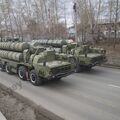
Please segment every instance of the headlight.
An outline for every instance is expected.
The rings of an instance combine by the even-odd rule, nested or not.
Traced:
[[[106,54],[106,50],[101,50],[102,55],[103,54]]]

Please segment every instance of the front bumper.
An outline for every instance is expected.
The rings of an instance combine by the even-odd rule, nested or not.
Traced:
[[[46,78],[48,80],[50,80],[56,78],[60,78],[65,77],[70,75],[75,71],[68,71],[70,72],[61,73],[57,73],[59,74],[52,75]]]
[[[93,67],[97,65],[101,65],[102,63],[107,62],[107,59],[105,57],[103,60],[97,61],[93,63],[88,65],[89,67]]]
[[[90,67],[94,67],[95,66],[100,65],[105,62],[107,62],[107,60],[105,56],[104,58],[103,58],[99,60],[90,60],[90,61],[86,63],[80,64],[80,66]]]

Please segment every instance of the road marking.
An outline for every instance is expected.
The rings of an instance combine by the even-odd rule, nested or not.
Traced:
[[[0,120],[7,120],[1,112],[0,113]]]
[[[120,86],[119,86],[112,84],[107,85],[110,87],[119,88],[120,90]]]

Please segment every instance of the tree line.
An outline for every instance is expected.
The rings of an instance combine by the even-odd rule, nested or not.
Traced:
[[[0,36],[3,37],[5,36],[18,37],[23,39],[24,37],[28,36],[32,39],[39,39],[43,38],[56,39],[68,38],[68,31],[67,26],[68,22],[67,13],[68,15],[67,10],[69,7],[69,0],[0,0]],[[106,27],[109,34],[108,40],[110,39],[111,35],[111,31],[115,30],[114,31],[114,38],[113,42],[115,47],[117,40],[117,32],[119,29],[118,23],[119,23],[120,8],[120,4],[119,0],[70,0],[73,2],[73,6],[75,2],[76,3],[76,7],[75,9],[71,7],[71,13],[70,13],[73,19],[73,26],[75,26],[75,19],[76,19],[77,25],[77,35],[79,39],[81,35],[82,37],[82,42],[86,41],[88,35],[91,35],[93,42],[97,42],[100,38],[101,34],[101,28],[100,24],[102,24],[102,20],[105,19],[107,20],[106,24],[111,24]],[[76,17],[75,16],[74,12],[76,12]]]

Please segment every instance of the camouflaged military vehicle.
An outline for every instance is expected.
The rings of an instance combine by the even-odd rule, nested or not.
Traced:
[[[38,40],[34,40],[33,39],[32,44],[36,46],[36,45],[53,46],[58,53],[62,53],[69,54],[74,56],[74,59],[70,59],[69,61],[73,64],[74,64],[75,68],[75,72],[81,72],[83,70],[91,70],[91,68],[97,65],[99,65],[106,61],[106,56],[105,58],[106,51],[102,48],[95,48],[85,45],[80,46],[76,43],[71,40],[40,40],[36,41]]]
[[[58,80],[63,77],[67,76],[72,73],[72,68],[70,63],[65,61],[57,54],[55,52],[53,49],[47,49],[47,50],[43,47],[32,47],[27,43],[22,42],[24,43],[6,42],[0,42],[0,60],[1,70],[3,70],[10,74],[13,73],[17,73],[21,80],[30,80],[33,85],[40,85],[46,80],[50,80],[54,79]]]
[[[0,38],[0,42],[20,42],[23,41],[19,38],[12,38],[8,37],[6,38]]]

